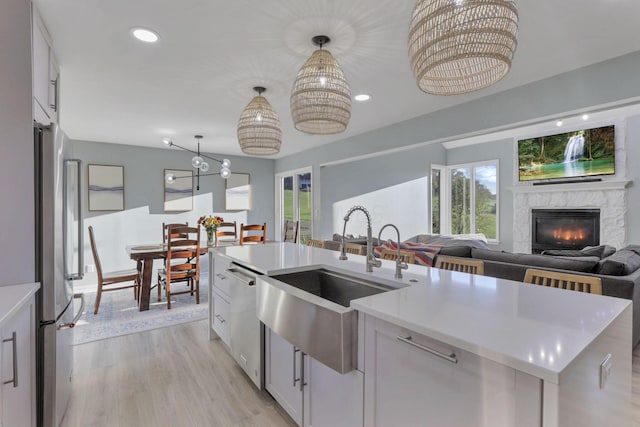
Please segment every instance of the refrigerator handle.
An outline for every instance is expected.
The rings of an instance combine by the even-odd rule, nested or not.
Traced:
[[[78,225],[78,256],[77,275],[77,279],[82,279],[84,276],[84,249],[83,216],[82,203],[83,199],[82,194],[83,194],[82,177],[82,161],[78,159],[73,159],[78,162],[77,173],[77,183],[78,187],[77,196],[77,205],[78,213],[77,211]],[[82,301],[84,308],[84,295]]]
[[[84,311],[85,306],[85,302],[84,293],[75,293],[73,296],[74,299],[80,298],[81,302],[80,308],[70,323],[62,324],[57,327],[58,330],[61,330],[74,328],[81,317]]]
[[[79,280],[83,278],[84,274],[83,268],[84,264],[84,241],[83,226],[82,203],[82,175],[81,160],[77,159],[67,159],[65,162],[65,174],[68,173],[70,164],[75,164],[75,182],[76,190],[74,195],[76,200],[75,206],[77,210],[74,217],[77,218],[77,236],[78,260],[74,273],[69,272],[68,280]],[[65,208],[64,213],[67,214],[67,206],[70,202],[69,197],[69,184],[67,180],[72,177],[67,177],[65,180],[64,192]],[[63,236],[65,236],[64,242],[66,243],[68,221],[65,217],[63,221]],[[65,258],[71,256],[70,252],[73,248],[66,248],[65,253]]]

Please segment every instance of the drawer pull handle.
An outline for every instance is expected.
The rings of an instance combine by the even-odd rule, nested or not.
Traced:
[[[458,361],[455,353],[447,354],[438,351],[417,343],[413,341],[411,336],[404,337],[400,336],[396,336],[398,340],[405,343],[436,356],[446,360],[457,365]]]
[[[221,315],[218,314],[214,316],[219,320],[221,324],[226,322],[226,321]]]
[[[297,382],[300,381],[300,378],[296,378],[296,370],[297,372],[296,365],[296,353],[300,351],[301,350],[297,349],[294,345],[293,350],[293,387],[295,387]]]
[[[4,382],[3,384],[8,384],[12,383],[14,388],[18,388],[18,369],[17,346],[17,338],[15,330],[12,334],[12,338],[5,339],[1,342],[5,343],[11,341],[12,341],[12,347],[13,369],[13,379]]]

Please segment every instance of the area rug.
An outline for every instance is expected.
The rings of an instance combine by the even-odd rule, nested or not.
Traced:
[[[208,317],[208,281],[206,277],[201,277],[200,284],[200,304],[195,304],[195,296],[184,294],[172,296],[172,308],[168,311],[164,291],[162,301],[158,302],[156,289],[151,289],[150,310],[141,312],[138,309],[131,289],[109,292],[103,292],[98,314],[93,314],[96,292],[85,293],[85,308],[84,313],[74,329],[74,345],[170,326],[183,323],[201,320]]]

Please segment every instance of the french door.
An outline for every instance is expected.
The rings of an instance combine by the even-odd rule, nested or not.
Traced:
[[[299,222],[298,242],[305,244],[312,236],[313,199],[312,194],[312,177],[311,168],[306,168],[288,172],[276,174],[276,234],[282,238],[283,230],[282,228],[285,220],[293,220]]]

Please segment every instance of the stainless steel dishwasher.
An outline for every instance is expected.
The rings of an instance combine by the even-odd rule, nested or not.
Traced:
[[[236,264],[232,263],[225,273],[230,280],[230,307],[229,320],[231,353],[233,357],[259,389],[262,389],[262,343],[264,339],[264,330],[260,321],[256,315],[256,277],[258,273]]]

